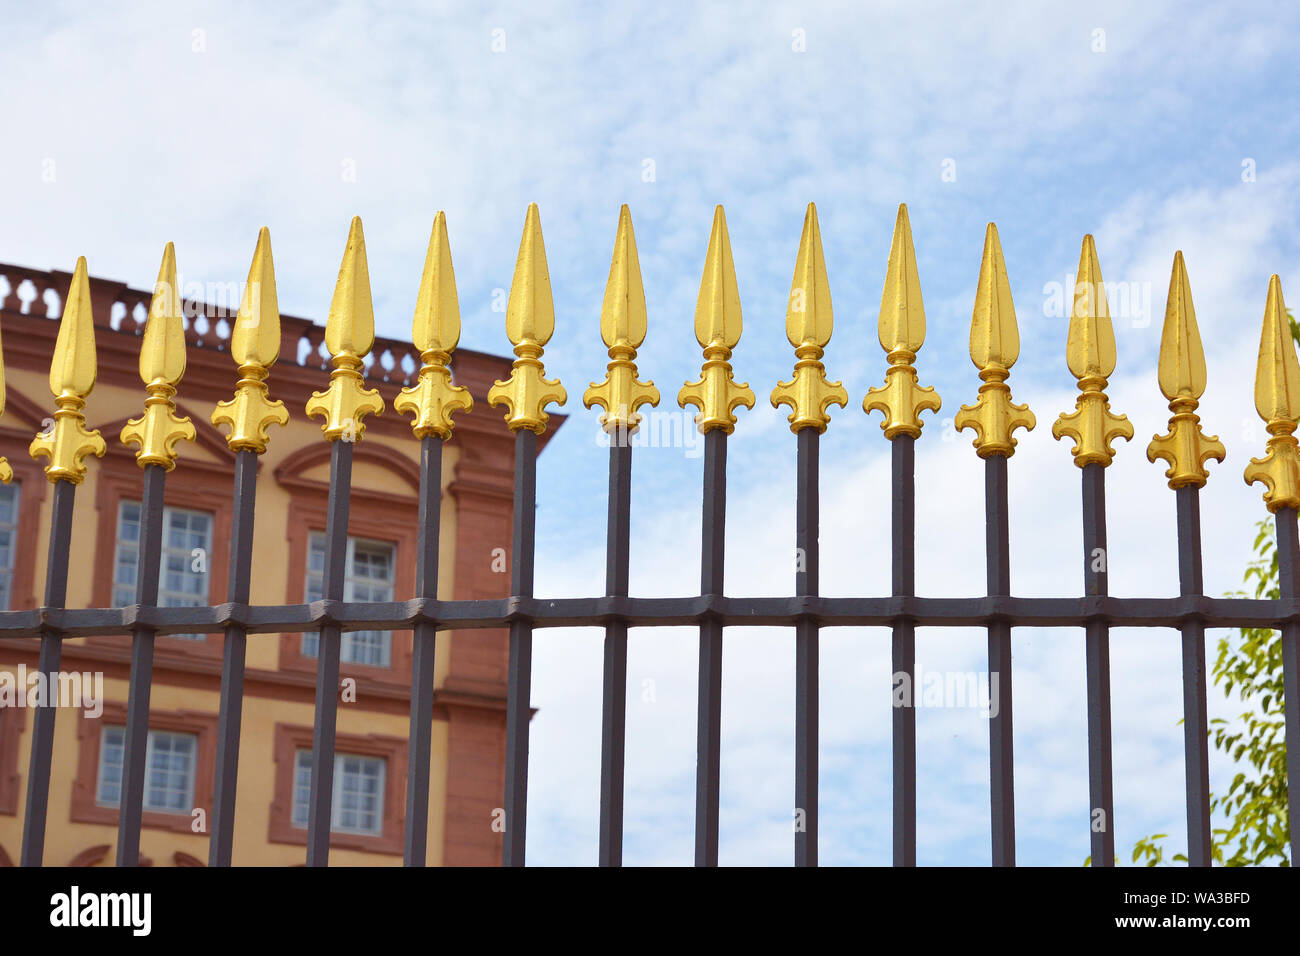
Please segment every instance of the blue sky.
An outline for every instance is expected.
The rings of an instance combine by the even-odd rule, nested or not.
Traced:
[[[918,591],[971,595],[983,589],[982,476],[967,434],[954,436],[950,417],[979,387],[965,348],[986,221],[998,222],[1020,321],[1023,351],[1009,381],[1040,421],[1011,461],[1013,588],[1018,595],[1079,592],[1078,472],[1049,425],[1074,399],[1064,360],[1065,317],[1051,314],[1051,291],[1075,271],[1082,234],[1095,233],[1104,278],[1132,293],[1133,305],[1115,318],[1119,360],[1110,395],[1138,432],[1109,472],[1113,594],[1176,594],[1172,495],[1144,447],[1168,417],[1154,374],[1173,251],[1184,250],[1210,367],[1202,418],[1229,448],[1203,495],[1207,592],[1237,588],[1262,505],[1239,475],[1265,439],[1251,405],[1254,359],[1269,273],[1300,298],[1297,10],[1286,5],[910,4],[663,4],[631,14],[601,4],[486,6],[468,15],[449,4],[265,5],[42,5],[9,12],[0,78],[11,91],[0,171],[0,261],[66,269],[84,253],[93,273],[148,287],[164,241],[173,240],[187,281],[242,281],[259,225],[271,227],[283,311],[323,318],[352,214],[364,218],[379,332],[406,337],[433,213],[446,209],[464,321],[463,347],[508,351],[493,292],[509,288],[526,203],[539,202],[558,316],[545,364],[569,388],[569,421],[541,459],[538,594],[582,595],[603,587],[605,454],[580,394],[605,368],[597,322],[620,203],[630,204],[644,273],[650,329],[638,363],[674,410],[676,391],[701,365],[691,323],[714,203],[726,205],[746,324],[733,364],[760,399],[732,439],[728,591],[776,595],[790,590],[794,439],[766,397],[794,364],[783,317],[806,202],[817,202],[837,323],[825,362],[852,397],[823,438],[823,592],[883,594],[888,585],[887,443],[859,402],[884,374],[875,321],[897,203],[908,203],[930,331],[916,365],[945,402],[918,445]],[[793,634],[773,629],[728,631],[724,685],[722,862],[788,864],[793,761]],[[1076,866],[1088,852],[1082,634],[1023,630],[1015,634],[1017,807],[1020,861]],[[884,631],[825,631],[822,668],[822,857],[827,864],[889,861],[888,645]],[[696,639],[688,632],[634,632],[630,670],[627,862],[681,864],[691,862]],[[600,633],[544,632],[535,663],[530,862],[594,861],[599,733]],[[1160,829],[1182,845],[1179,655],[1174,632],[1114,633],[1117,844]],[[971,709],[918,714],[919,858],[923,864],[988,862],[987,722]],[[697,588],[700,458],[680,447],[637,450],[634,478],[632,593],[685,594]],[[925,630],[917,641],[922,668],[985,670],[982,632]]]

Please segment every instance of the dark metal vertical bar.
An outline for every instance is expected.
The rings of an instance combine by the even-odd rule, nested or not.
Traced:
[[[1115,862],[1113,796],[1110,673],[1109,662],[1109,625],[1103,621],[1093,621],[1086,626],[1085,643],[1088,726],[1091,856],[1092,866],[1111,867]],[[1105,467],[1095,462],[1083,466],[1082,484],[1085,592],[1087,596],[1105,596],[1108,592],[1108,562],[1105,505]]]
[[[1293,864],[1300,859],[1300,816],[1296,808],[1300,801],[1294,795],[1300,792],[1300,625],[1292,623],[1284,627],[1281,633],[1283,664],[1283,700],[1286,737],[1286,760],[1288,791],[1293,796],[1288,805],[1288,819],[1290,838],[1290,857]],[[1296,600],[1300,595],[1300,536],[1297,531],[1297,510],[1292,508],[1284,508],[1275,513],[1281,596],[1283,600]]]
[[[988,644],[990,695],[990,756],[992,861],[994,866],[1015,866],[1015,835],[1011,628],[1008,622],[996,622],[988,627]],[[1006,596],[1010,595],[1008,480],[1006,455],[996,454],[985,459],[987,588],[989,596]]]
[[[818,863],[819,627],[815,620],[800,620],[796,626],[795,805],[795,865],[813,867]],[[797,596],[817,596],[819,588],[819,432],[814,428],[802,428],[797,434],[796,566],[795,587]]]
[[[1184,729],[1189,865],[1206,868],[1212,864],[1208,756],[1207,682],[1205,655],[1205,627],[1200,621],[1188,621],[1181,627],[1184,718]],[[1180,594],[1199,595],[1203,593],[1199,487],[1188,485],[1176,489]]]
[[[604,647],[599,836],[599,865],[621,867],[624,800],[628,627],[622,623],[610,623],[606,628]],[[610,437],[606,595],[627,596],[629,588],[631,464],[632,449],[626,440],[626,430],[617,430]]]
[[[326,624],[320,629],[311,779],[309,795],[307,866],[327,866],[332,818],[332,800],[341,644],[341,628],[336,624]],[[342,601],[345,582],[349,504],[353,447],[351,442],[342,439],[333,441],[331,451],[331,476],[328,503],[323,578],[323,596],[325,600]]]
[[[426,864],[433,706],[436,648],[436,623],[421,622],[416,625],[413,635],[412,672],[404,859],[405,866],[422,866]],[[430,433],[422,438],[416,565],[416,598],[437,599],[437,594],[443,441]]]
[[[505,830],[503,844],[503,866],[525,866],[529,732],[532,644],[532,627],[529,621],[515,621],[510,624],[507,700],[507,728],[505,782]],[[537,434],[525,428],[516,431],[511,566],[511,592],[514,597],[532,597],[534,581]]]
[[[892,719],[893,784],[893,862],[895,866],[916,866],[916,806],[915,701],[918,690],[915,686],[915,624],[909,620],[898,620],[893,625],[891,653],[894,682],[905,681],[909,692],[902,701],[895,698]],[[915,586],[915,559],[914,436],[898,435],[891,440],[892,474],[892,591],[895,596],[912,596]]]
[[[124,747],[122,787],[120,796],[116,863],[119,867],[137,866],[139,858],[139,842],[143,808],[154,645],[154,633],[151,628],[137,626],[133,633]],[[156,605],[158,598],[164,511],[164,493],[167,470],[161,465],[151,464],[144,468],[135,603],[143,607]]]
[[[40,640],[38,667],[44,679],[47,692],[34,712],[20,864],[25,867],[42,865],[48,795],[57,702],[47,689],[57,686],[57,675],[61,662],[61,634],[43,630]],[[63,608],[66,602],[66,588],[76,485],[63,480],[54,482],[44,599],[45,608]]]
[[[219,712],[212,826],[209,851],[209,866],[230,866],[232,855],[247,638],[244,626],[232,625],[225,629]],[[233,513],[227,594],[227,601],[236,604],[248,604],[250,589],[258,456],[254,451],[245,449],[237,452],[233,493]]]
[[[719,833],[721,705],[723,626],[718,620],[708,618],[700,622],[699,672],[697,714],[697,769],[695,843],[695,866],[717,866]],[[722,595],[724,586],[726,475],[727,434],[719,428],[705,433],[701,556],[701,595]]]

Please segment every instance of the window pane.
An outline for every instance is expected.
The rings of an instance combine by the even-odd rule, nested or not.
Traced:
[[[193,787],[197,739],[194,735],[151,731],[149,737],[144,809],[177,813],[189,813],[193,805]]]
[[[323,580],[325,545],[325,535],[319,532],[311,532],[308,541],[307,570],[304,591],[304,603],[311,603],[323,599]],[[303,632],[301,642],[301,654],[306,657],[317,657],[319,653],[319,632]]]
[[[345,571],[344,600],[355,602],[386,602],[394,600],[395,546],[389,543],[349,538],[349,553]],[[381,631],[362,631],[342,634],[340,661],[387,668],[391,662],[391,634]],[[308,604],[323,598],[323,582],[325,535],[314,531],[310,536],[304,599]],[[318,633],[308,632],[302,635],[302,655],[310,657],[319,656]]]
[[[207,605],[209,596],[207,569],[211,561],[212,516],[208,513],[165,507],[163,513],[162,549],[160,557],[159,590],[158,605],[164,607],[190,607]],[[139,502],[121,501],[119,508],[118,535],[115,562],[113,600],[116,606],[129,605],[135,601],[139,552],[141,506]],[[171,637],[204,641],[205,634],[178,634]],[[195,549],[202,551],[202,561],[196,560]]]
[[[194,777],[197,751],[197,737],[192,734],[156,731],[149,731],[146,748],[143,809],[151,811],[189,814],[193,808]],[[101,738],[99,774],[96,799],[101,804],[115,807],[120,803],[124,769],[125,732],[123,727],[104,727]]]
[[[308,820],[308,810],[310,790],[312,753],[307,750],[297,750],[295,758],[293,788],[292,821],[293,826],[306,827]]]
[[[116,806],[120,800],[124,753],[124,727],[105,727],[102,732],[100,748],[100,760],[97,790],[97,803]]]
[[[387,762],[382,758],[338,753],[335,759],[331,831],[370,835],[382,835],[384,783]],[[307,825],[311,775],[311,751],[298,749],[295,760],[292,824],[302,828]]]
[[[8,485],[0,485],[0,610],[7,610],[11,608],[12,594],[12,581],[15,564],[14,546],[17,536],[18,508],[20,491],[19,483],[15,481]]]

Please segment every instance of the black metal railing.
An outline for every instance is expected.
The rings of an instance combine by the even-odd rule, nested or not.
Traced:
[[[1114,859],[1109,629],[1116,626],[1178,629],[1182,640],[1189,862],[1211,865],[1204,639],[1207,628],[1272,628],[1282,631],[1287,737],[1300,741],[1297,643],[1300,638],[1300,547],[1296,503],[1281,480],[1267,482],[1278,542],[1281,599],[1210,598],[1202,593],[1199,480],[1177,478],[1182,457],[1167,474],[1176,492],[1180,595],[1124,599],[1108,596],[1105,479],[1111,439],[1124,431],[1100,390],[1110,369],[1082,368],[1077,426],[1058,421],[1060,433],[1075,435],[1082,483],[1083,586],[1080,597],[1024,598],[1011,596],[1007,467],[1015,441],[986,427],[975,444],[985,462],[987,595],[962,599],[915,595],[915,443],[920,434],[919,410],[939,403],[921,395],[911,363],[919,344],[914,315],[920,296],[906,289],[911,239],[901,212],[880,323],[893,374],[896,392],[879,399],[892,454],[892,592],[888,597],[819,597],[819,427],[795,427],[823,415],[838,386],[824,383],[811,408],[791,401],[797,448],[795,547],[801,557],[789,598],[736,597],[723,594],[728,438],[736,405],[754,403],[747,387],[733,383],[727,358],[739,335],[739,315],[728,316],[726,225],[718,211],[710,253],[697,331],[708,361],[701,382],[686,387],[681,400],[699,405],[704,448],[700,594],[676,599],[629,596],[632,448],[626,435],[652,388],[628,401],[613,389],[602,399],[610,432],[606,594],[590,598],[540,599],[533,594],[538,436],[547,426],[542,401],[520,381],[560,388],[541,377],[541,346],[551,334],[537,313],[511,313],[517,379],[498,384],[488,399],[508,405],[515,436],[510,597],[482,600],[438,600],[438,557],[442,448],[452,429],[428,427],[421,437],[416,591],[410,601],[344,602],[344,568],[354,435],[344,428],[332,443],[322,600],[306,604],[249,605],[249,584],[254,562],[276,559],[252,553],[258,450],[252,439],[236,455],[228,601],[215,606],[156,607],[165,465],[145,465],[136,603],[124,608],[64,609],[75,490],[70,473],[54,480],[44,607],[0,613],[0,636],[40,641],[39,668],[48,678],[59,670],[62,641],[91,634],[131,637],[132,655],[118,844],[118,865],[138,863],[153,647],[155,635],[225,632],[210,863],[230,866],[234,827],[245,649],[249,636],[309,631],[320,632],[306,863],[320,867],[328,861],[341,634],[359,630],[412,630],[413,650],[404,850],[406,865],[423,865],[426,856],[435,647],[439,631],[507,627],[509,634],[503,864],[525,864],[531,669],[534,630],[562,627],[601,627],[605,630],[598,863],[616,867],[622,860],[628,632],[633,627],[696,626],[699,634],[695,863],[718,864],[722,677],[725,629],[739,625],[793,628],[795,645],[795,805],[794,862],[816,866],[818,843],[818,644],[822,627],[889,627],[894,675],[915,676],[915,632],[922,627],[977,626],[987,630],[990,673],[998,673],[996,710],[990,720],[991,861],[1011,866],[1016,860],[1011,637],[1016,626],[1084,630],[1092,864],[1107,867]],[[916,710],[911,701],[893,708],[893,862],[916,865]],[[34,717],[23,830],[23,865],[42,863],[56,705],[47,697]],[[611,381],[640,341],[625,312],[610,312]],[[534,290],[541,235],[532,209],[518,266]],[[1003,353],[981,365],[984,381],[1001,386],[1015,357],[1002,326]],[[636,258],[628,221],[614,257],[625,290]],[[428,370],[446,359],[445,344],[418,340]],[[1295,417],[1265,417],[1275,438],[1289,438]],[[977,300],[975,324],[1008,321],[996,304],[982,312]],[[1270,452],[1296,463],[1294,444],[1270,441]],[[1002,252],[986,245],[987,272],[995,282]],[[1288,780],[1300,778],[1300,746],[1287,755]],[[1093,310],[1089,335],[1109,332],[1109,319]],[[830,329],[801,359],[816,366]],[[1264,342],[1283,342],[1269,322],[1280,322],[1271,303]],[[1197,471],[1212,452],[1204,443],[1192,457]],[[337,358],[333,383],[347,378],[348,362]],[[1271,351],[1260,360],[1285,364],[1283,352]],[[1090,271],[1088,238],[1079,281]],[[1026,409],[1016,427],[1033,427]]]

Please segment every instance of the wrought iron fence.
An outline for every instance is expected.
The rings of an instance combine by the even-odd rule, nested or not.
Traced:
[[[771,391],[773,406],[788,405],[797,443],[796,547],[801,557],[791,598],[748,598],[723,595],[727,438],[755,393],[734,380],[729,358],[741,335],[740,303],[723,210],[715,213],[694,325],[704,358],[700,379],[680,389],[678,404],[695,406],[705,439],[700,595],[678,599],[628,596],[631,435],[660,392],[637,379],[636,354],[648,327],[631,215],[622,208],[600,323],[610,360],[606,379],[583,394],[610,436],[606,594],[597,598],[537,600],[532,594],[537,437],[547,429],[547,404],[566,402],[565,388],[546,378],[541,356],[555,326],[539,215],[529,207],[507,306],[506,329],[516,355],[511,376],[488,391],[516,436],[510,598],[445,601],[436,599],[441,455],[456,413],[473,406],[468,390],[453,383],[448,367],[461,327],[444,217],[436,217],[415,310],[412,339],[422,364],[393,405],[411,416],[421,447],[416,590],[408,602],[345,602],[343,596],[353,446],[384,402],[366,383],[374,322],[361,222],[353,220],[323,339],[333,365],[328,388],[306,403],[332,447],[322,600],[305,605],[249,606],[258,455],[267,450],[268,425],[289,421],[284,404],[269,397],[268,375],[282,345],[269,233],[262,229],[228,348],[240,375],[232,398],[212,412],[236,456],[227,601],[211,607],[157,608],[164,484],[194,426],[176,413],[173,397],[184,372],[186,343],[173,248],[168,243],[148,317],[139,324],[145,410],[120,433],[144,469],[139,568],[134,605],[115,609],[65,609],[74,497],[89,454],[104,455],[105,439],[87,428],[82,410],[95,381],[96,358],[86,262],[79,259],[66,297],[50,377],[56,408],[51,425],[30,444],[54,488],[43,608],[0,613],[0,635],[38,639],[40,672],[57,673],[64,637],[130,634],[132,645],[117,864],[138,863],[154,638],[159,634],[225,631],[209,863],[231,864],[246,643],[250,634],[320,631],[306,863],[328,863],[341,634],[360,629],[413,630],[405,863],[422,866],[426,848],[436,633],[446,629],[509,627],[503,864],[524,864],[532,632],[547,627],[605,627],[598,863],[621,864],[628,630],[633,627],[699,626],[699,664],[695,863],[717,864],[723,629],[737,625],[791,626],[796,643],[795,806],[804,823],[794,834],[795,863],[816,866],[818,841],[818,638],[822,626],[889,626],[894,675],[914,676],[916,628],[961,625],[987,628],[990,673],[1000,674],[989,722],[993,864],[1015,864],[1011,633],[1016,625],[1085,629],[1090,800],[1092,861],[1106,867],[1114,861],[1109,644],[1111,626],[1178,628],[1182,636],[1187,825],[1191,866],[1211,862],[1204,635],[1209,627],[1264,627],[1282,630],[1287,738],[1300,741],[1300,538],[1296,532],[1300,498],[1300,371],[1276,274],[1270,279],[1257,370],[1256,407],[1270,434],[1264,458],[1250,461],[1245,480],[1265,484],[1264,502],[1276,521],[1281,581],[1280,600],[1217,599],[1203,595],[1198,492],[1225,446],[1202,432],[1195,410],[1206,383],[1206,368],[1182,254],[1175,255],[1159,359],[1159,384],[1170,403],[1169,433],[1150,442],[1148,458],[1166,460],[1168,484],[1176,493],[1180,597],[1112,598],[1107,591],[1105,476],[1116,438],[1132,439],[1133,426],[1110,409],[1105,390],[1117,356],[1094,240],[1084,237],[1068,334],[1067,359],[1080,391],[1075,409],[1056,420],[1052,435],[1071,438],[1082,479],[1083,596],[1021,599],[1010,594],[1007,471],[1018,428],[1033,429],[1034,413],[1012,402],[1006,379],[1020,352],[1015,314],[997,230],[988,225],[971,329],[970,351],[983,385],[954,418],[958,429],[971,429],[986,470],[987,597],[925,598],[914,594],[914,453],[923,411],[938,411],[940,396],[919,384],[913,363],[925,337],[925,317],[906,207],[899,208],[880,311],[879,335],[889,363],[883,386],[869,389],[863,409],[882,412],[892,457],[892,595],[827,599],[818,594],[818,442],[832,405],[847,406],[847,390],[827,379],[821,358],[832,332],[831,304],[815,207],[807,208],[787,315],[787,334],[797,357],[792,379]],[[909,701],[892,709],[894,864],[916,863],[915,709]],[[56,706],[47,696],[33,721],[22,848],[23,865],[42,863]],[[1287,754],[1288,781],[1300,779],[1300,747]],[[1291,851],[1298,833],[1291,808]]]

